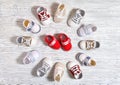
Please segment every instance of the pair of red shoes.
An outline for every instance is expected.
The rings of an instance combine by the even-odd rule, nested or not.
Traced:
[[[46,35],[45,37],[45,41],[48,45],[49,46],[52,48],[57,50],[57,48],[58,50],[61,46],[63,50],[68,51],[72,48],[71,40],[66,34],[62,33],[61,33],[59,34],[58,35],[58,41],[54,36],[50,35]]]

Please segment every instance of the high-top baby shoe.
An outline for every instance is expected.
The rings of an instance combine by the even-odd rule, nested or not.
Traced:
[[[47,25],[50,24],[50,14],[47,13],[47,9],[43,7],[38,7],[37,9],[37,13],[40,20],[43,25]]]

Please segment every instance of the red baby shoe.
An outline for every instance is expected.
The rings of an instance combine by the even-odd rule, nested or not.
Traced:
[[[60,48],[60,44],[57,39],[53,36],[49,35],[45,36],[45,41],[48,45],[49,46],[54,49],[59,49]]]
[[[62,33],[60,33],[59,36],[60,42],[63,49],[63,50],[68,51],[72,48],[71,40],[66,34]]]

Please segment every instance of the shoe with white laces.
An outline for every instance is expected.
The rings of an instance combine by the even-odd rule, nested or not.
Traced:
[[[23,45],[28,47],[33,46],[35,46],[37,43],[37,39],[30,36],[19,36],[18,38],[17,36],[16,43],[19,45]]]
[[[92,24],[85,24],[87,25],[83,24],[78,28],[77,32],[78,36],[82,37],[83,36],[89,35],[97,30],[97,27]]]
[[[89,66],[95,66],[96,65],[96,61],[92,59],[92,58],[88,56],[83,53],[78,53],[77,57],[77,61],[78,59],[79,61],[82,65]]]
[[[55,68],[54,73],[54,81],[60,82],[62,77],[63,76],[65,67],[64,64],[63,64],[59,62],[58,61],[55,65],[55,66],[54,70]]]
[[[69,19],[68,20],[68,25],[71,27],[79,27],[80,25],[80,23],[85,14],[85,11],[80,9],[76,9],[74,13],[74,10],[73,10],[71,15]]]
[[[34,62],[38,59],[40,55],[38,51],[37,50],[33,50],[29,52],[28,52],[24,58],[23,60],[23,64],[29,64]]]
[[[49,71],[52,66],[52,62],[51,59],[50,59],[46,57],[45,57],[42,62],[41,68],[40,66],[37,70],[37,76],[43,77],[41,76],[43,76]]]
[[[47,9],[43,7],[38,7],[37,9],[37,13],[40,20],[43,25],[47,25],[50,24],[50,14],[47,13]]]
[[[56,11],[54,15],[54,22],[58,23],[64,20],[65,18],[66,11],[65,10],[65,5],[63,4],[59,4]]]
[[[67,65],[67,67],[68,69],[75,79],[79,79],[82,78],[82,72],[80,68],[80,65],[75,62],[69,61]]]
[[[92,40],[81,40],[78,45],[79,45],[79,47],[83,50],[89,50],[93,49],[98,48],[100,47],[100,43],[98,41]]]
[[[34,34],[39,33],[41,30],[41,26],[30,20],[25,19],[23,22],[23,26],[27,29],[25,30],[28,31]]]

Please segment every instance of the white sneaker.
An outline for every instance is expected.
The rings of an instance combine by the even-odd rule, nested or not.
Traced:
[[[52,66],[52,62],[49,58],[45,57],[42,62],[42,66],[37,69],[37,76],[43,77],[41,76],[43,76],[49,71]]]
[[[66,14],[65,9],[65,5],[63,4],[59,4],[59,5],[54,15],[54,22],[58,23],[64,20],[65,18],[65,12]]]
[[[100,43],[98,41],[92,40],[81,40],[78,45],[79,45],[79,47],[83,50],[89,50],[93,49],[98,48],[100,47]]]
[[[69,19],[68,20],[68,25],[71,27],[79,27],[80,25],[81,20],[84,16],[85,15],[85,11],[80,9],[76,9],[74,13],[74,9]]]
[[[97,27],[91,24],[86,24],[88,25],[83,24],[78,28],[77,32],[78,36],[82,37],[83,36],[89,35],[97,30]]]
[[[30,36],[21,36],[17,37],[16,41],[18,45],[23,45],[28,47],[33,46],[35,46],[37,43],[37,39],[33,38]]]
[[[40,32],[41,30],[41,26],[32,21],[28,20],[24,20],[23,22],[23,26],[27,29],[25,30],[35,34]]]
[[[79,79],[82,78],[82,71],[80,69],[80,65],[75,62],[70,61],[69,63],[68,61],[67,67],[68,69],[75,79]]]
[[[38,7],[37,9],[37,13],[40,20],[43,25],[47,25],[50,24],[50,14],[47,13],[47,9],[43,7]]]
[[[40,55],[38,51],[34,50],[33,50],[29,52],[28,52],[26,56],[25,56],[23,60],[23,64],[29,64],[34,62],[38,59]]]
[[[82,65],[89,66],[95,66],[96,64],[95,60],[91,59],[92,58],[82,53],[79,53],[77,56],[78,61],[79,60]]]
[[[63,66],[65,65],[59,62],[58,61],[55,65],[54,76],[54,80],[58,82],[60,81],[64,73],[65,66]]]

